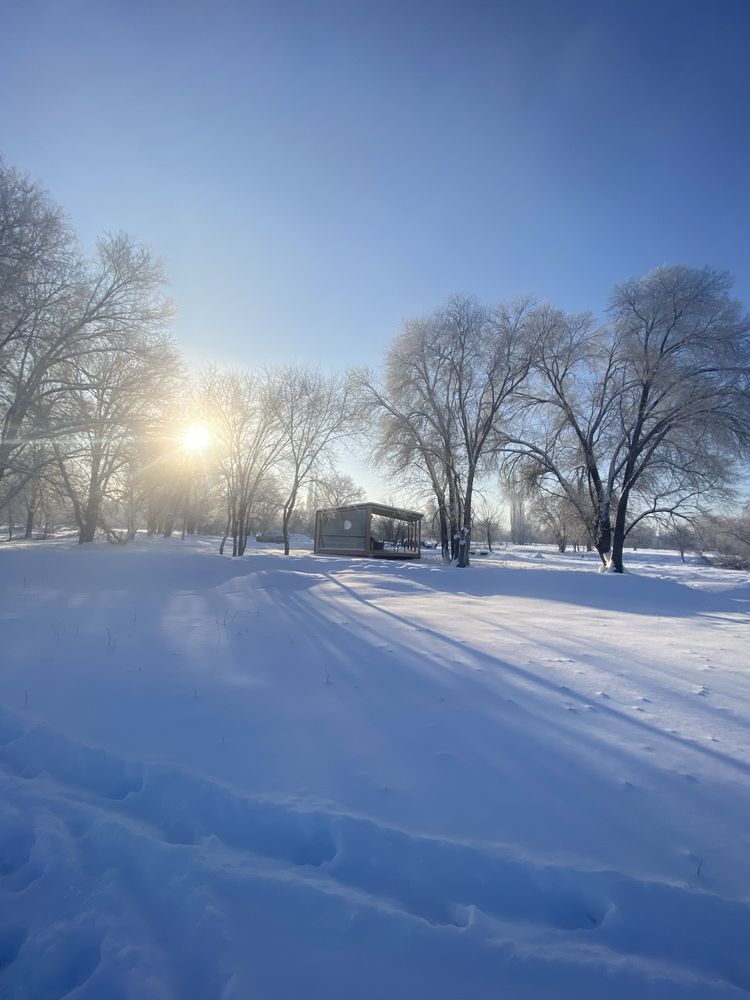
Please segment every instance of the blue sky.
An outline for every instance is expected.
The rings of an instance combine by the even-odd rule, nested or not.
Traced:
[[[733,272],[738,296],[750,303],[748,212],[750,205],[750,61],[747,57],[750,11],[748,0],[516,0],[512,2],[199,2],[6,2],[0,39],[4,97],[0,114],[0,147],[9,163],[27,170],[65,207],[87,247],[103,230],[127,229],[164,256],[179,311],[176,332],[191,358],[246,365],[296,360],[331,368],[378,361],[403,317],[430,310],[452,291],[473,292],[488,301],[530,292],[570,310],[602,310],[613,284],[663,263],[710,264]]]

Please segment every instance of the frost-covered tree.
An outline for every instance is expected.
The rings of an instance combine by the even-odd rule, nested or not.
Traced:
[[[232,556],[240,556],[244,554],[254,506],[261,498],[268,481],[280,461],[285,442],[283,427],[280,421],[276,379],[272,376],[236,371],[222,371],[209,367],[200,376],[198,388],[198,410],[211,432],[212,449],[224,487],[226,510],[226,527],[220,549],[222,553],[228,536],[232,538]]]
[[[80,388],[76,366],[104,351],[128,351],[130,338],[163,324],[170,310],[161,293],[162,275],[160,265],[150,252],[122,234],[101,238],[94,259],[90,261],[81,256],[60,210],[38,186],[0,164],[0,478],[19,465],[15,460],[29,442],[69,431],[70,427],[58,423],[55,413],[63,396]]]
[[[402,334],[392,344],[387,355],[385,387],[376,391],[376,402],[381,412],[384,441],[402,436],[402,462],[410,457],[421,464],[431,480],[440,510],[447,506],[453,544],[453,554],[459,567],[469,565],[474,490],[480,477],[491,470],[496,459],[498,441],[529,368],[533,309],[528,301],[489,308],[466,296],[454,296],[440,309],[426,317],[408,322]]]
[[[556,544],[559,552],[564,553],[570,543],[578,544],[586,539],[586,532],[576,508],[567,497],[544,491],[540,491],[530,497],[528,509],[530,517]]]
[[[647,517],[670,517],[696,509],[710,497],[722,497],[730,485],[737,458],[747,454],[750,441],[750,324],[741,304],[730,298],[731,278],[712,270],[677,266],[661,268],[641,279],[616,287],[611,299],[608,325],[598,330],[588,316],[570,317],[551,309],[539,314],[541,323],[524,425],[517,426],[506,450],[536,465],[540,476],[556,486],[580,515],[603,562],[616,572],[623,571],[623,548],[628,533]]]
[[[146,372],[140,360],[148,344],[151,364],[169,367],[163,332],[170,310],[161,290],[163,278],[160,264],[149,251],[121,233],[100,238],[93,260],[82,256],[61,210],[37,184],[0,162],[0,480],[11,478],[1,492],[9,500],[16,489],[23,489],[26,506],[26,531],[31,533],[37,510],[43,508],[51,485],[64,491],[73,509],[83,541],[91,539],[102,514],[102,503],[128,448],[126,427],[139,423],[146,404],[137,400],[137,384],[159,385],[159,368]],[[133,412],[126,414],[126,397],[133,402]],[[158,360],[151,348],[161,344]],[[59,479],[51,472],[54,461]]]
[[[81,329],[63,319],[70,314],[83,278],[81,265],[74,248],[73,236],[59,208],[39,186],[8,166],[0,158],[0,481],[11,470],[25,471],[28,467],[20,459],[24,448],[37,434],[29,425],[29,412],[37,401],[50,370],[59,359],[77,350]]]
[[[511,481],[508,485],[506,491],[508,502],[510,533],[511,542],[518,545],[527,545],[531,540],[531,525],[526,494],[519,484]]]
[[[702,547],[711,551],[710,560],[716,565],[728,568],[746,570],[750,568],[750,504],[746,504],[739,512],[731,514],[716,515],[704,522],[702,536]]]
[[[444,561],[450,561],[459,531],[460,500],[456,494],[455,479],[450,474],[451,464],[439,439],[433,432],[427,421],[416,419],[408,400],[388,388],[388,384],[382,387],[372,373],[360,370],[357,374],[357,382],[363,402],[363,409],[372,417],[368,438],[370,459],[376,467],[384,469],[391,479],[404,489],[420,497],[427,488],[435,508],[435,517]]]
[[[750,444],[750,319],[741,304],[729,297],[732,282],[728,275],[708,269],[661,268],[644,278],[616,288],[611,301],[611,319],[621,367],[620,387],[607,483],[616,499],[611,561],[614,570],[621,573],[624,538],[638,519],[628,515],[631,498],[649,514],[670,514],[689,503],[721,493],[730,480],[737,456],[747,455]]]
[[[311,482],[316,481],[330,460],[335,446],[353,433],[358,425],[359,419],[349,376],[326,376],[315,370],[290,366],[276,371],[273,376],[274,395],[277,409],[277,417],[283,441],[280,467],[280,474],[285,486],[285,497],[282,512],[282,526],[285,556],[289,554],[289,535],[290,525],[300,492]]]
[[[49,413],[51,445],[56,458],[64,491],[70,502],[79,531],[79,543],[93,542],[107,500],[116,500],[122,488],[122,477],[136,457],[138,439],[163,420],[167,402],[176,390],[179,364],[173,345],[159,333],[131,332],[127,348],[119,339],[120,331],[115,331],[117,341],[113,344],[104,337],[97,352],[90,351],[62,367],[61,377],[68,389]]]
[[[343,506],[360,502],[366,498],[363,489],[356,485],[352,477],[333,468],[320,472],[315,482],[310,484],[312,488],[312,495],[315,504],[327,507]]]
[[[500,535],[500,510],[497,504],[483,496],[475,505],[474,518],[474,531],[480,533],[489,551],[493,550],[493,542]]]

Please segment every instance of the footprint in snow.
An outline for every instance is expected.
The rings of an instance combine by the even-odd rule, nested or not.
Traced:
[[[707,696],[710,692],[708,688],[702,685],[695,689],[694,693],[700,696]]]

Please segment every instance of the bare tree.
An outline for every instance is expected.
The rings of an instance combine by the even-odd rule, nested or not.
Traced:
[[[510,530],[510,538],[512,543],[519,545],[527,545],[531,539],[531,525],[528,508],[526,492],[518,482],[511,480],[506,484],[506,494],[508,499]]]
[[[227,537],[232,537],[232,556],[244,555],[253,507],[280,458],[285,439],[279,416],[279,404],[275,377],[232,371],[223,372],[209,367],[202,374],[199,381],[200,412],[211,430],[218,467],[224,483],[227,518],[225,532],[219,550],[223,552]]]
[[[48,412],[69,389],[66,378],[84,355],[126,348],[133,333],[163,324],[170,310],[161,294],[162,270],[147,249],[138,246],[125,235],[106,236],[98,242],[96,259],[89,263],[79,255],[61,212],[41,189],[0,163],[0,479],[13,468],[27,443],[58,433],[69,433],[70,427],[58,427]]]
[[[750,568],[750,505],[746,505],[738,514],[717,516],[711,519],[710,531],[713,551],[712,561],[717,565],[728,568],[745,570]]]
[[[566,496],[542,489],[531,496],[529,503],[529,517],[551,536],[557,546],[559,552],[564,553],[571,542],[576,546],[585,538],[587,533],[576,508]]]
[[[475,505],[474,522],[474,528],[484,536],[485,542],[489,551],[493,550],[493,541],[498,535],[500,531],[500,510],[497,504],[483,496]]]
[[[39,515],[44,516],[45,534],[51,512],[59,503],[60,483],[52,451],[44,441],[36,441],[27,445],[20,454],[18,463],[20,470],[7,476],[5,480],[6,492],[6,500],[17,497],[18,502],[25,512],[25,525],[24,538],[32,539]]]
[[[488,308],[465,296],[453,296],[442,309],[423,319],[410,321],[390,349],[387,357],[385,390],[375,395],[382,413],[385,440],[402,435],[404,461],[410,456],[421,463],[432,481],[439,511],[447,506],[453,544],[452,553],[459,567],[469,565],[473,494],[478,478],[493,468],[504,422],[510,419],[513,400],[529,369],[532,307],[528,301]]]
[[[309,483],[316,480],[323,465],[329,459],[336,444],[352,434],[355,429],[357,418],[349,377],[324,376],[320,372],[302,368],[288,367],[275,371],[273,379],[279,424],[283,434],[283,454],[281,468],[286,491],[282,514],[282,526],[285,556],[289,554],[289,527],[300,491]]]
[[[618,395],[618,369],[608,331],[596,329],[590,315],[570,316],[548,307],[536,310],[537,338],[530,379],[525,388],[527,407],[519,412],[504,444],[506,475],[523,485],[528,495],[546,494],[565,500],[574,507],[604,563],[611,548],[611,513],[612,495],[600,466],[600,455],[605,451]]]
[[[312,484],[314,501],[322,506],[331,507],[344,506],[365,500],[365,494],[361,487],[357,486],[351,476],[342,473],[333,468],[318,476],[314,484]]]
[[[101,520],[103,502],[117,485],[118,478],[131,461],[137,439],[160,419],[162,406],[175,389],[178,370],[177,356],[170,342],[159,335],[151,337],[142,331],[138,336],[132,332],[127,350],[118,342],[107,351],[103,343],[98,352],[90,352],[62,367],[61,377],[68,390],[49,415],[53,423],[52,442],[64,489],[70,501],[79,530],[79,543],[92,542]],[[64,438],[59,434],[58,426],[66,426],[70,429]]]
[[[389,476],[417,494],[422,493],[420,479],[426,484],[433,498],[443,559],[448,563],[452,555],[451,547],[458,535],[458,501],[455,495],[455,482],[450,475],[450,462],[446,460],[443,447],[427,422],[416,418],[408,398],[400,394],[398,385],[387,382],[385,387],[380,387],[371,372],[359,371],[356,375],[357,386],[363,401],[363,409],[373,418],[370,437],[374,439],[371,448],[370,456],[374,463],[388,472]]]
[[[637,520],[628,516],[630,499],[654,495],[648,514],[669,514],[697,497],[704,499],[721,492],[732,472],[736,457],[747,454],[750,443],[750,320],[739,303],[728,298],[732,283],[728,275],[707,269],[660,268],[643,279],[615,288],[610,309],[623,369],[622,388],[617,407],[617,435],[611,455],[609,480],[617,497],[612,546],[612,568],[622,573],[624,540]]]
[[[506,450],[538,465],[539,475],[557,486],[583,520],[604,564],[616,572],[623,571],[623,551],[626,535],[646,518],[668,518],[700,508],[707,498],[725,495],[737,456],[746,455],[750,438],[750,324],[739,303],[729,298],[730,278],[706,268],[668,267],[614,289],[608,328],[595,329],[589,317],[570,317],[549,309],[544,313],[528,396],[527,426],[515,428]]]
[[[0,480],[10,471],[28,471],[28,467],[17,461],[29,439],[24,432],[28,414],[48,370],[60,332],[54,325],[62,303],[66,304],[79,276],[72,235],[59,209],[39,186],[4,164],[0,158]]]
[[[694,525],[691,519],[676,517],[668,524],[666,532],[666,537],[670,544],[679,552],[682,562],[685,563],[687,552],[697,550],[699,546],[697,533]]]

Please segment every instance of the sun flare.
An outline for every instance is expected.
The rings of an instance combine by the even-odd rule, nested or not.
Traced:
[[[186,450],[195,452],[203,450],[208,444],[210,440],[210,431],[205,425],[199,424],[193,424],[186,429],[183,436],[183,445]]]

